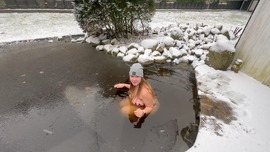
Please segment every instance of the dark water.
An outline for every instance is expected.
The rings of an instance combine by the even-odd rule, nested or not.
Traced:
[[[147,117],[142,124],[140,128],[135,128],[128,118],[120,113],[119,103],[124,97],[126,93],[124,90],[119,91],[113,88],[114,83],[123,82],[128,81],[128,72],[130,64],[125,63],[120,59],[109,56],[102,52],[97,52],[87,44],[63,43],[50,43],[40,42],[36,43],[20,44],[8,46],[2,46],[0,54],[0,148],[0,152],[14,152],[12,151],[28,152],[32,151],[71,152],[77,151],[84,152],[128,152],[132,151],[136,152],[183,151],[187,150],[195,138],[187,139],[186,132],[190,123],[195,123],[195,119],[194,102],[193,104],[194,74],[192,68],[184,64],[174,66],[164,65],[157,65],[145,67],[145,73],[147,81],[152,85],[157,96],[160,106],[156,113]]]

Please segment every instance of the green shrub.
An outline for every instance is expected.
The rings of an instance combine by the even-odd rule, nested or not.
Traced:
[[[105,33],[110,36],[115,37],[119,37],[137,34],[144,34],[148,27],[148,23],[151,22],[151,19],[155,12],[155,7],[154,0],[74,0],[74,13],[77,21],[82,29],[86,32],[90,34]]]

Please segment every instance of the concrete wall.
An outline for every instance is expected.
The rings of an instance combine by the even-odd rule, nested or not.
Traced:
[[[254,78],[266,85],[270,87],[270,10],[269,12],[270,4],[270,0],[260,0],[245,29],[244,30],[242,35],[236,47],[236,53],[235,60],[239,58],[243,60],[241,71]]]

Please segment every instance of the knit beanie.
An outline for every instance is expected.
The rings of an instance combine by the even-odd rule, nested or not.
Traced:
[[[143,72],[143,68],[141,64],[139,63],[135,63],[130,67],[129,76],[138,76],[143,77],[144,76]]]

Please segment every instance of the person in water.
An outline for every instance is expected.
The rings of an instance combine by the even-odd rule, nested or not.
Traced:
[[[121,108],[122,113],[127,114],[129,115],[130,121],[131,119],[130,115],[134,115],[139,118],[146,118],[151,112],[156,111],[158,103],[153,90],[150,84],[144,79],[143,68],[141,64],[139,63],[134,63],[130,68],[129,74],[129,78],[130,84],[124,83],[115,84],[114,87],[117,88],[129,88],[129,93],[128,91],[129,96],[128,100],[125,100],[128,102],[123,101],[121,104],[122,110]]]

